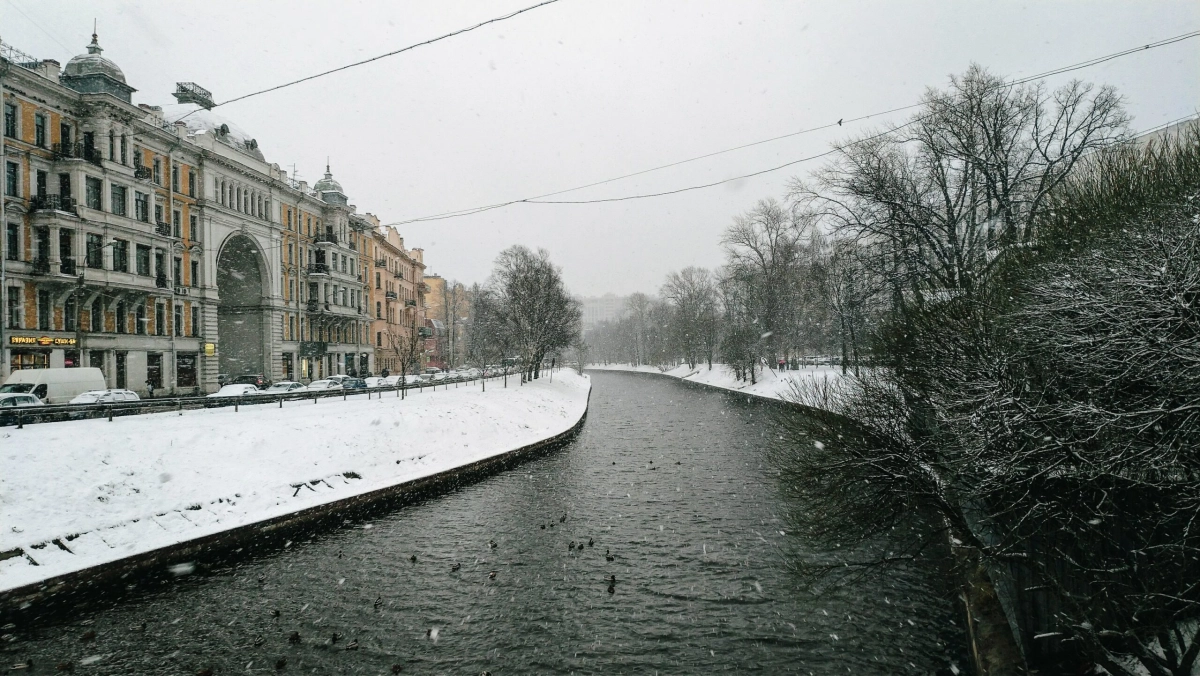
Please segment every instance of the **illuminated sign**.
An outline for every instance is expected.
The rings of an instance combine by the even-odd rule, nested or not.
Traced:
[[[56,347],[69,346],[75,346],[77,342],[76,338],[63,338],[44,336],[39,337],[29,336],[10,336],[10,345],[16,345],[45,347],[58,346]]]
[[[207,356],[214,356],[216,352],[216,347],[215,343],[204,343],[204,354]]]

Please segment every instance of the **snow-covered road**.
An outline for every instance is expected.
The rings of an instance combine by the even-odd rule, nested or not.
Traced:
[[[561,368],[555,375],[520,387],[512,377],[506,390],[497,379],[482,393],[478,384],[394,398],[286,402],[282,409],[269,405],[200,410],[35,425],[0,431],[0,591],[435,474],[526,446],[570,430],[586,412],[590,384],[587,378]]]

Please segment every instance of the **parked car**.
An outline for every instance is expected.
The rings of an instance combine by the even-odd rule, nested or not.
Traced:
[[[341,383],[343,389],[349,390],[366,389],[367,385],[363,379],[355,378],[346,378]]]
[[[401,380],[401,375],[389,375],[383,379],[383,387],[396,387],[400,384]]]
[[[387,378],[379,377],[368,377],[363,379],[367,388],[377,388],[390,386],[387,382]]]
[[[259,389],[266,389],[271,385],[271,381],[263,374],[244,374],[234,378],[229,384],[250,384]]]
[[[19,407],[42,406],[44,405],[40,399],[31,394],[9,393],[0,393],[0,407],[11,408]]]
[[[327,379],[338,383],[342,383],[346,380],[350,379],[351,376],[343,374],[335,374],[328,377]]]
[[[273,384],[265,390],[262,391],[261,394],[282,394],[296,391],[304,389],[304,385],[298,382],[292,381],[283,381]]]
[[[218,392],[207,395],[210,398],[234,397],[255,395],[259,394],[259,390],[255,385],[247,383],[232,384],[221,387]]]
[[[81,394],[75,397],[68,402],[70,404],[95,404],[118,403],[128,401],[139,401],[140,397],[135,392],[125,389],[106,389],[104,390],[92,390]]]
[[[431,380],[435,382],[440,382],[446,380],[448,376],[445,372],[438,371],[438,372],[431,374]]]
[[[321,380],[313,381],[304,389],[307,391],[317,391],[338,390],[342,389],[342,385],[339,383],[331,379],[323,379]]]
[[[66,368],[28,369],[13,371],[0,389],[0,393],[30,394],[49,404],[62,404],[87,391],[107,389],[103,374],[100,368]]]

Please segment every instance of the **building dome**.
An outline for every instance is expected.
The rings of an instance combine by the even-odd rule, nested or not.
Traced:
[[[332,192],[343,193],[342,185],[333,179],[328,163],[325,171],[324,178],[317,181],[314,185],[314,189],[318,192]]]
[[[348,200],[339,182],[334,180],[327,163],[326,172],[324,177],[316,182],[313,187],[316,192],[320,195],[322,200],[327,203],[346,205]]]
[[[91,42],[87,48],[87,54],[78,55],[69,60],[63,70],[63,75],[70,77],[82,77],[100,75],[109,77],[121,83],[126,83],[125,76],[119,67],[112,61],[101,55],[103,49],[99,46],[97,34],[93,33]]]

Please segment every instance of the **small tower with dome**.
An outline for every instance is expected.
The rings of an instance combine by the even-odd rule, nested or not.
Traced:
[[[321,196],[322,201],[331,204],[344,205],[348,204],[348,198],[344,193],[341,185],[333,178],[328,162],[325,171],[324,177],[316,182],[313,187],[316,192]]]
[[[137,90],[127,84],[123,72],[114,62],[102,56],[103,49],[99,46],[97,34],[94,32],[86,54],[77,55],[68,61],[61,74],[60,81],[66,87],[82,93],[108,93],[127,103],[131,103],[131,94]]]

